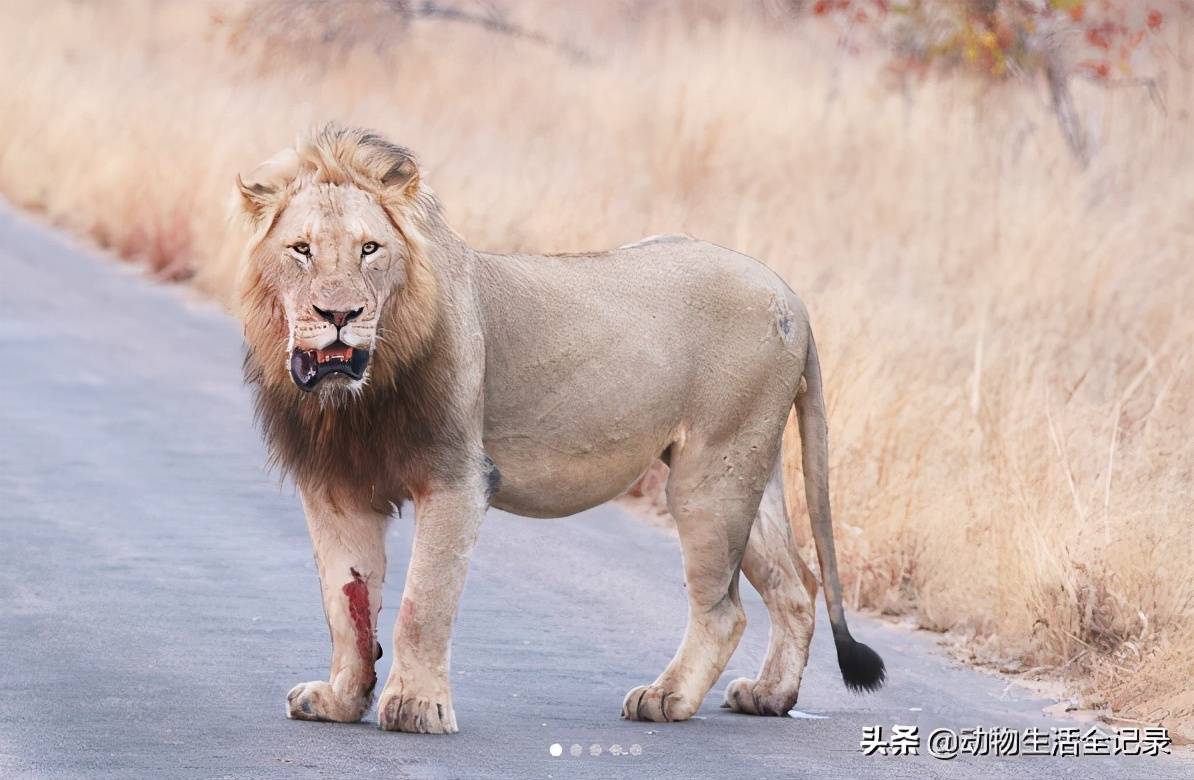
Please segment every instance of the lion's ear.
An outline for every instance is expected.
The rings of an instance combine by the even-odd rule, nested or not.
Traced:
[[[253,169],[246,177],[237,176],[237,183],[243,210],[254,221],[259,220],[267,213],[276,207],[280,193],[299,174],[300,160],[294,149],[287,149]]]
[[[236,179],[241,198],[241,204],[245,213],[254,220],[259,220],[272,206],[277,195],[277,188],[258,183],[246,183],[238,173]]]
[[[417,189],[420,177],[418,167],[413,158],[403,154],[399,159],[395,160],[381,178],[381,183],[388,193],[392,195],[411,195]]]

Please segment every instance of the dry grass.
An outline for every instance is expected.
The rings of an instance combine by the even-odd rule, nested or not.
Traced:
[[[1140,90],[1079,88],[1078,102],[1097,142],[1094,163],[1084,172],[1070,158],[1039,85],[934,80],[901,93],[882,82],[875,60],[842,57],[821,36],[746,16],[664,8],[642,15],[643,4],[521,4],[513,19],[592,52],[590,62],[462,24],[415,21],[405,28],[375,20],[347,45],[330,46],[302,25],[270,27],[225,4],[87,4],[13,0],[0,7],[0,193],[172,276],[199,267],[204,288],[225,295],[229,272],[219,253],[231,178],[288,143],[304,127],[329,118],[376,127],[418,150],[459,231],[487,249],[569,250],[609,246],[655,232],[686,231],[759,256],[781,271],[811,306],[828,377],[836,513],[851,602],[962,635],[976,657],[1012,668],[1044,668],[1067,676],[1093,701],[1137,719],[1190,728],[1194,703],[1194,552],[1189,537],[1194,504],[1194,142],[1194,79],[1176,64],[1164,82],[1165,113]],[[1194,51],[1179,25],[1172,44],[1187,60]]]

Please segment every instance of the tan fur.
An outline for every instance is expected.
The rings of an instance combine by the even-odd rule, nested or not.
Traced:
[[[787,528],[778,458],[781,431],[797,396],[817,394],[805,438],[824,448],[819,378],[805,308],[779,278],[751,258],[686,237],[661,236],[608,252],[558,256],[494,255],[472,250],[448,227],[411,154],[369,132],[331,127],[316,134],[239,182],[244,214],[254,232],[240,276],[247,380],[256,390],[259,416],[272,455],[300,486],[316,551],[334,647],[331,681],[300,684],[287,700],[292,718],[358,720],[367,709],[372,688],[372,642],[384,573],[383,526],[392,509],[411,499],[417,515],[416,534],[394,641],[395,663],[378,705],[381,728],[435,733],[456,731],[447,674],[450,634],[473,543],[488,504],[531,516],[563,516],[624,493],[660,456],[670,464],[667,498],[679,529],[691,606],[688,631],[673,661],[655,682],[628,693],[624,717],[675,721],[692,716],[726,664],[746,623],[736,588],[740,565],[763,594],[773,617],[772,645],[758,681],[736,681],[727,694],[727,705],[746,712],[781,714],[794,703],[812,629],[811,595]],[[305,394],[288,375],[291,349],[320,349],[336,340],[373,352],[362,380],[333,374]],[[826,523],[815,532],[827,582],[836,589],[836,571]],[[314,308],[357,313],[351,323],[331,324]],[[824,461],[813,457],[814,488],[821,510]],[[839,603],[830,605],[836,636],[846,628]],[[370,241],[382,248],[366,256]]]

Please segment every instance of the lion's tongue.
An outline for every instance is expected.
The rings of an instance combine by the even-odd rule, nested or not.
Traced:
[[[316,350],[316,359],[319,364],[323,364],[334,360],[338,360],[342,362],[351,362],[353,349],[348,346],[333,346],[322,349]]]

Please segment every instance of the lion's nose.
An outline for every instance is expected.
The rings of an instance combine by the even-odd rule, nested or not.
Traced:
[[[314,311],[323,319],[339,328],[343,327],[349,322],[357,318],[363,312],[363,308],[359,308],[351,310],[343,311],[325,310],[317,306],[313,306]]]

